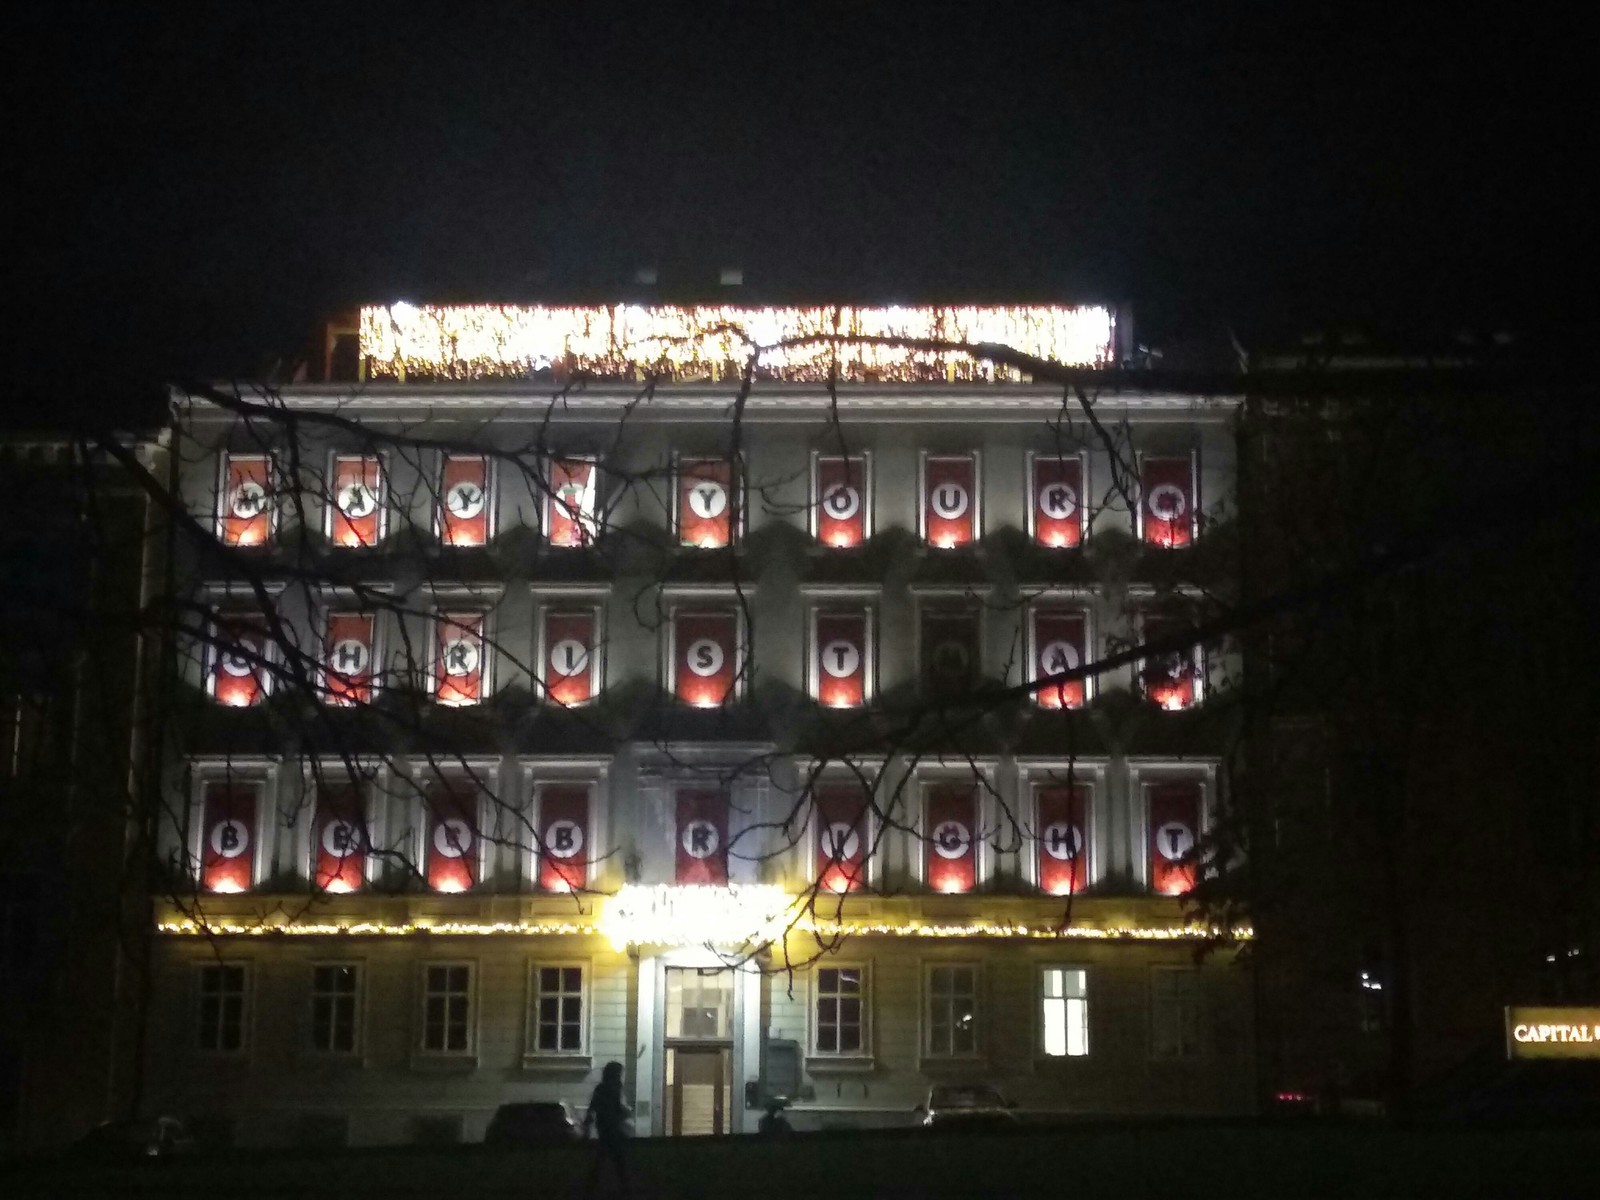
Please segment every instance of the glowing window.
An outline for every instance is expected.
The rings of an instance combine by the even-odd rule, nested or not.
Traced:
[[[1040,989],[1042,1052],[1046,1057],[1080,1057],[1089,1054],[1088,1023],[1087,972],[1082,968],[1044,967],[1040,974]]]
[[[682,546],[710,549],[728,547],[736,541],[739,533],[741,498],[733,464],[726,459],[685,459],[678,463],[675,499],[675,514],[679,541]]]
[[[269,456],[262,454],[224,455],[221,484],[217,498],[216,524],[218,536],[225,544],[244,547],[267,544],[273,536],[276,511],[273,501],[274,483]]]
[[[492,535],[491,521],[493,505],[489,459],[484,456],[445,454],[442,459],[435,520],[440,540],[446,546],[473,547],[486,545]]]
[[[811,509],[813,534],[822,545],[838,548],[848,548],[860,545],[872,536],[870,477],[870,462],[863,456],[818,456],[814,461],[813,491]]]

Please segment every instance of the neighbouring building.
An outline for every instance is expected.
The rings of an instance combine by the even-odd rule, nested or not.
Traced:
[[[0,1153],[64,1142],[130,1103],[138,1083],[137,978],[151,917],[140,872],[125,869],[139,845],[136,762],[141,604],[155,583],[146,576],[149,510],[134,474],[156,465],[159,448],[130,437],[118,439],[130,461],[125,464],[61,433],[6,435],[0,442],[0,568],[6,583],[0,594]]]
[[[1026,1115],[1250,1112],[1256,1101],[1251,980],[1229,943],[1209,955],[1180,898],[1206,868],[1193,852],[1220,803],[1238,662],[1227,643],[1134,658],[1128,647],[1182,640],[1208,597],[1231,594],[1231,558],[1211,548],[1234,515],[1234,401],[1138,389],[1097,396],[1093,423],[1073,392],[959,352],[828,340],[830,333],[993,343],[1063,366],[1111,366],[1115,320],[1105,309],[706,310],[393,307],[361,312],[359,381],[174,395],[173,468],[197,536],[173,539],[180,625],[169,705],[163,859],[170,866],[153,952],[146,1051],[146,1107],[186,1115],[236,1143],[476,1140],[496,1105],[517,1099],[585,1102],[606,1061],[622,1061],[641,1135],[752,1131],[766,1095],[788,1096],[797,1128],[907,1125],[934,1084],[993,1083]],[[740,328],[766,347],[746,378]]]

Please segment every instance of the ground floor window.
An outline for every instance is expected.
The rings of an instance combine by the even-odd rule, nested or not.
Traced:
[[[537,1054],[581,1054],[585,1051],[584,1014],[586,999],[586,971],[579,964],[535,964],[531,970],[532,1045]]]
[[[974,1055],[977,1051],[978,997],[979,970],[976,965],[928,965],[925,975],[926,1008],[925,1012],[924,1053],[930,1057],[957,1057]]]
[[[1200,1027],[1201,983],[1199,971],[1187,968],[1154,968],[1151,977],[1151,1056],[1157,1059],[1185,1059],[1197,1057],[1200,1052]]]
[[[1050,966],[1042,969],[1040,979],[1042,1052],[1049,1057],[1085,1057],[1089,1053],[1088,1027],[1087,971],[1080,968]]]
[[[311,1018],[311,1040],[313,1051],[334,1054],[349,1054],[357,1051],[359,1038],[359,1008],[361,965],[354,963],[334,963],[314,965],[312,973]]]
[[[197,1042],[200,1050],[221,1053],[237,1053],[243,1049],[245,1036],[246,968],[241,964],[213,964],[199,966],[197,978],[198,1005]]]
[[[433,1053],[468,1053],[472,1048],[471,1025],[474,973],[472,964],[454,963],[450,964],[427,964],[424,973],[424,993],[422,1050]]]
[[[818,1055],[859,1055],[867,1052],[866,987],[866,969],[860,966],[833,966],[816,969],[813,1051]]]

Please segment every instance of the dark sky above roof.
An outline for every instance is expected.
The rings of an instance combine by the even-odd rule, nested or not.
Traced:
[[[1142,340],[1173,341],[1230,327],[1256,340],[1334,323],[1434,332],[1462,325],[1531,327],[1560,289],[1582,106],[1566,93],[1583,39],[1514,5],[1490,15],[1407,13],[1403,5],[1084,3],[863,5],[299,4],[8,5],[7,197],[11,214],[7,401],[13,406],[58,388],[118,415],[165,377],[253,372],[276,356],[301,353],[326,315],[364,300],[616,298],[639,266],[656,265],[665,298],[711,292],[718,266],[743,266],[746,299],[1133,301]]]

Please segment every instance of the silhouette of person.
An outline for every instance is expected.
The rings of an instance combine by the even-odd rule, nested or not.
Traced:
[[[623,1196],[632,1196],[630,1177],[627,1166],[625,1144],[628,1135],[626,1123],[632,1113],[623,1099],[623,1065],[613,1060],[604,1066],[601,1079],[593,1091],[584,1122],[585,1134],[593,1127],[596,1137],[596,1153],[591,1167],[585,1195],[595,1197],[604,1163],[609,1162],[618,1180]]]

